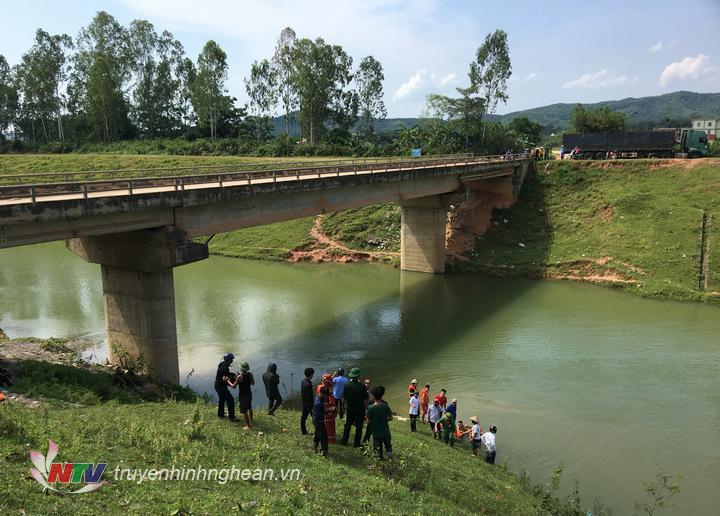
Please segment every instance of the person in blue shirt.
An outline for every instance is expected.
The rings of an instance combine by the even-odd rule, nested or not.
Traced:
[[[333,375],[333,396],[337,401],[338,415],[341,420],[344,416],[344,412],[345,406],[343,398],[345,384],[348,382],[348,378],[344,376],[344,368],[339,368]]]
[[[457,420],[457,399],[452,399],[451,404],[446,407],[445,412],[447,412],[451,413],[454,422],[455,421]]]
[[[319,391],[319,395],[315,397],[312,412],[312,419],[315,431],[314,436],[314,452],[318,453],[318,447],[319,445],[323,456],[327,456],[328,450],[328,436],[325,425],[325,400],[330,393],[327,387],[322,386]]]

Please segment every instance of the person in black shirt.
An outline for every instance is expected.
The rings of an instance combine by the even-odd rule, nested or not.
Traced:
[[[345,446],[348,442],[352,426],[355,426],[354,443],[354,447],[358,448],[361,447],[361,441],[364,419],[367,406],[368,397],[368,393],[364,385],[359,382],[360,369],[356,367],[351,369],[349,376],[350,381],[344,385],[343,395],[347,409],[347,417],[344,428],[341,444]]]
[[[235,412],[234,399],[228,388],[229,383],[228,380],[234,376],[228,368],[234,359],[233,353],[226,353],[223,358],[223,361],[218,364],[214,387],[218,395],[218,417],[225,418],[225,405],[227,405],[229,419],[236,422]]]
[[[246,424],[245,429],[251,429],[253,426],[252,393],[251,387],[255,384],[254,377],[247,362],[243,362],[241,365],[241,373],[237,375],[234,383],[229,386],[234,387],[238,387],[238,402]]]
[[[325,424],[325,400],[330,394],[328,387],[322,386],[318,395],[314,400],[312,411],[312,418],[315,430],[314,437],[314,452],[318,453],[318,445],[320,446],[323,456],[327,456],[328,450],[328,436]]]
[[[268,406],[268,415],[272,416],[281,404],[282,402],[282,398],[279,389],[280,378],[277,372],[277,365],[274,363],[270,363],[266,371],[262,377],[269,403]]]
[[[306,423],[308,417],[312,411],[314,399],[313,393],[312,378],[315,372],[313,368],[306,368],[304,372],[305,376],[301,383],[301,392],[302,412],[300,424],[301,432],[304,436],[308,434]]]

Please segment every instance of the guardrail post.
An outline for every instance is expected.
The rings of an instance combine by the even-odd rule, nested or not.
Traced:
[[[299,180],[300,178],[300,172],[298,168],[296,171],[296,179]]]
[[[132,185],[132,181],[128,181],[127,186],[129,194],[129,195],[133,195]]]
[[[247,180],[247,184],[249,185],[251,184],[251,180],[250,175],[249,173],[246,173]]]
[[[183,178],[179,178],[179,180],[180,190],[183,191],[185,190],[184,185],[184,183]]]
[[[82,187],[83,193],[83,197],[84,199],[88,199],[88,197],[87,184],[83,183]]]
[[[36,202],[36,195],[34,186],[30,186],[30,191],[32,204]]]
[[[277,172],[275,171],[273,171],[273,183],[276,183],[277,181]]]
[[[218,179],[219,187],[222,188],[223,188],[222,176],[220,175],[218,175]]]

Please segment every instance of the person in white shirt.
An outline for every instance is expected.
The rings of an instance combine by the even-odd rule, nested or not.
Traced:
[[[482,434],[481,439],[483,445],[485,445],[486,451],[486,456],[485,461],[490,464],[495,464],[496,448],[496,439],[495,435],[497,431],[497,427],[495,425],[491,425],[488,432]]]
[[[477,458],[478,454],[478,450],[480,449],[482,442],[481,440],[483,432],[482,426],[478,422],[477,416],[472,416],[470,420],[472,424],[470,439],[471,443],[471,447],[473,456]]]
[[[417,390],[410,391],[409,406],[409,415],[411,430],[411,432],[417,432],[417,428],[416,425],[419,414],[419,400]]]

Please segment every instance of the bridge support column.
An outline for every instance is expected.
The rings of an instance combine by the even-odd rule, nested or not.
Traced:
[[[401,202],[401,270],[434,273],[445,273],[445,267],[446,199],[442,194]]]
[[[66,247],[89,262],[100,264],[102,269],[103,291],[106,327],[110,359],[114,363],[122,363],[147,366],[149,372],[171,383],[179,383],[173,267],[208,258],[207,245],[195,243],[188,239],[185,233],[168,227],[164,228],[66,240]]]

